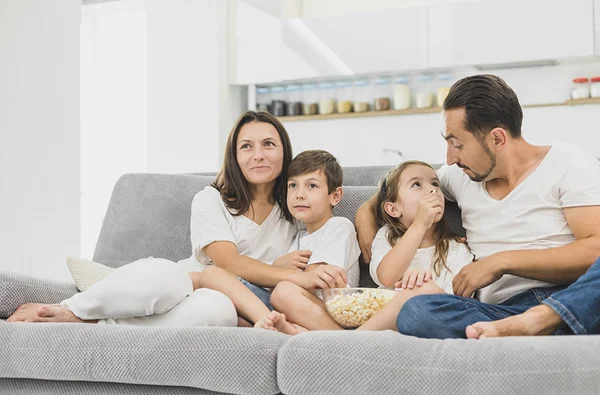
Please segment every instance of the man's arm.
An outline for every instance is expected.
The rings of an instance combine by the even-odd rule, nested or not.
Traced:
[[[373,212],[375,204],[376,204],[377,196],[373,196],[368,201],[364,203],[357,209],[355,221],[355,225],[358,237],[359,246],[361,250],[364,263],[367,264],[371,262],[371,251],[372,243],[377,233],[378,229]]]

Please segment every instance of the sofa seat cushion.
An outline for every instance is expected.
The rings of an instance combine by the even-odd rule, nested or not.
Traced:
[[[0,378],[24,378],[44,380],[82,381],[203,388],[210,391],[232,393],[279,394],[276,378],[277,349],[290,337],[279,333],[249,328],[203,327],[195,328],[157,328],[85,324],[23,323],[0,322]]]
[[[343,331],[315,331],[294,336],[280,349],[278,359],[278,383],[282,392],[289,395],[322,393],[331,394],[548,394],[600,394],[600,336],[574,336],[518,337],[477,340],[449,339],[445,340],[423,339],[401,335],[392,331],[375,332]]]

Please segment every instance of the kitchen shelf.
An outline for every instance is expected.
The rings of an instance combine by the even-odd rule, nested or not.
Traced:
[[[358,118],[365,117],[388,116],[413,115],[418,114],[424,114],[439,113],[443,110],[439,107],[431,107],[431,108],[399,110],[375,111],[340,113],[335,113],[327,115],[323,115],[319,114],[315,115],[289,116],[277,117],[281,122],[318,120],[329,120],[345,118]],[[585,99],[569,100],[559,103],[535,104],[521,106],[525,108],[554,107],[559,106],[588,105],[586,104],[600,104],[600,98],[589,98]]]

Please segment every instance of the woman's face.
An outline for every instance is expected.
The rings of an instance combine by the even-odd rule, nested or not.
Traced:
[[[282,172],[283,154],[283,148],[281,140],[275,127],[269,123],[261,122],[251,122],[242,126],[237,137],[236,145],[237,161],[245,179],[250,185],[261,185],[273,183]]]

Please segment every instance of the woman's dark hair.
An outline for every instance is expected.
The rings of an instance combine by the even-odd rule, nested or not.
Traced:
[[[508,131],[513,138],[520,138],[523,114],[517,95],[501,78],[494,75],[485,74],[470,76],[462,79],[453,84],[443,104],[443,109],[448,110],[460,108],[465,108],[464,128],[471,133],[480,141],[484,138],[487,133],[495,128],[500,127]]]
[[[223,165],[212,186],[219,191],[226,207],[232,210],[234,215],[242,215],[248,211],[251,205],[252,197],[249,190],[248,183],[243,174],[237,160],[237,141],[240,131],[244,125],[255,122],[268,123],[276,129],[282,144],[283,152],[282,170],[280,175],[276,178],[273,190],[273,200],[280,206],[284,218],[293,223],[293,218],[287,207],[286,201],[287,197],[287,170],[292,158],[292,149],[288,133],[280,122],[274,116],[267,112],[246,111],[238,119],[228,137],[226,144]]]

